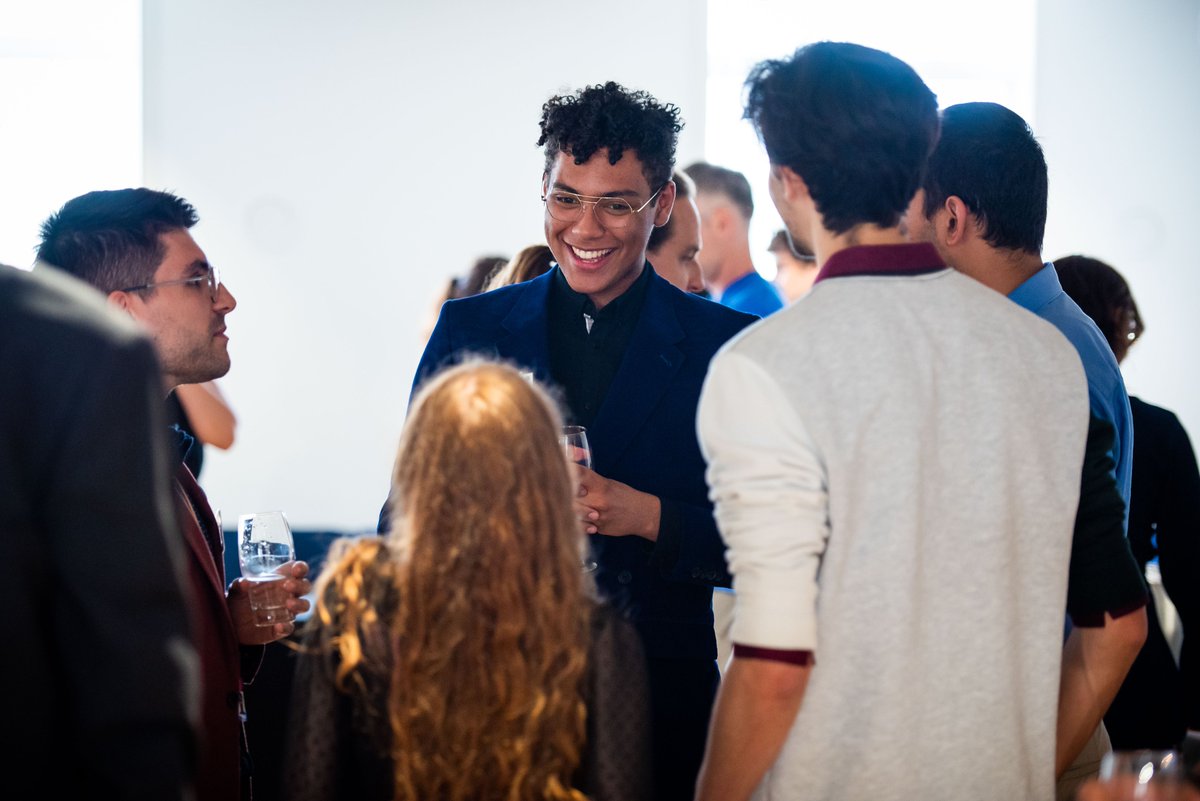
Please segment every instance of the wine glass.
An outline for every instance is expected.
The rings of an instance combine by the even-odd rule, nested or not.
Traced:
[[[1115,751],[1104,754],[1099,771],[1099,780],[1110,792],[1110,797],[1119,801],[1174,801],[1184,798],[1185,774],[1180,754],[1173,750],[1144,750]]]
[[[585,427],[577,425],[565,425],[562,429],[560,441],[567,459],[572,462],[588,469],[592,469],[592,455]],[[593,572],[599,567],[596,560],[587,557],[582,560],[582,568],[586,574]]]
[[[564,425],[562,431],[560,442],[569,461],[587,468],[592,469],[592,455],[590,446],[588,441],[586,428],[578,425]]]
[[[289,594],[284,588],[285,576],[278,572],[281,567],[295,560],[295,550],[292,534],[286,518],[281,510],[241,515],[238,521],[238,554],[242,576],[249,581],[247,591],[257,625],[261,627],[271,626],[280,622],[290,622],[292,618],[286,604]]]

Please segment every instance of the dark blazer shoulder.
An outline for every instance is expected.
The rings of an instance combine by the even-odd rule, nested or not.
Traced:
[[[681,325],[685,329],[688,339],[700,342],[715,342],[720,345],[748,326],[761,320],[758,316],[742,312],[722,305],[712,300],[684,292],[671,285],[663,279],[658,278],[665,287],[658,288],[669,297]]]
[[[452,319],[456,322],[470,321],[480,327],[486,327],[490,324],[497,324],[503,319],[528,289],[525,283],[503,287],[483,293],[448,301],[442,306],[441,315]]]

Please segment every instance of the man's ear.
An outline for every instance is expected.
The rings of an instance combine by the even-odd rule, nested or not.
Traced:
[[[947,197],[943,205],[944,214],[942,223],[944,240],[948,246],[957,246],[965,243],[974,231],[976,223],[974,216],[966,204],[960,197],[952,195]]]
[[[673,180],[669,180],[660,191],[656,202],[654,220],[654,227],[660,227],[665,226],[670,218],[676,198],[676,186]]]
[[[132,306],[132,299],[130,293],[122,291],[113,291],[108,294],[107,299],[108,304],[118,310],[134,318]]]
[[[801,176],[789,167],[781,165],[772,165],[771,170],[777,175],[783,192],[783,196],[790,204],[809,197],[809,191],[806,183]]]

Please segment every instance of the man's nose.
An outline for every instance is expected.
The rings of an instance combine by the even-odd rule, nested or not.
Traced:
[[[225,284],[221,283],[218,287],[217,299],[213,302],[215,308],[225,314],[233,311],[237,304],[236,300]]]
[[[591,202],[583,201],[584,208],[579,217],[572,226],[573,231],[586,235],[593,235],[604,232],[605,228],[599,217],[597,202]]]

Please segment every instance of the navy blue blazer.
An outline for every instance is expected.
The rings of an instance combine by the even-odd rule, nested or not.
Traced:
[[[600,567],[595,575],[603,597],[632,620],[642,635],[648,657],[713,659],[716,655],[711,604],[712,585],[729,586],[730,579],[705,480],[705,467],[694,426],[698,399],[711,357],[729,338],[758,318],[680,291],[653,272],[645,301],[620,367],[588,433],[596,473],[671,502],[680,515],[682,535],[674,547],[659,547],[638,537],[591,536],[591,548]],[[419,365],[413,389],[439,369],[473,355],[509,362],[550,386],[548,304],[554,270],[528,282],[445,303]]]

